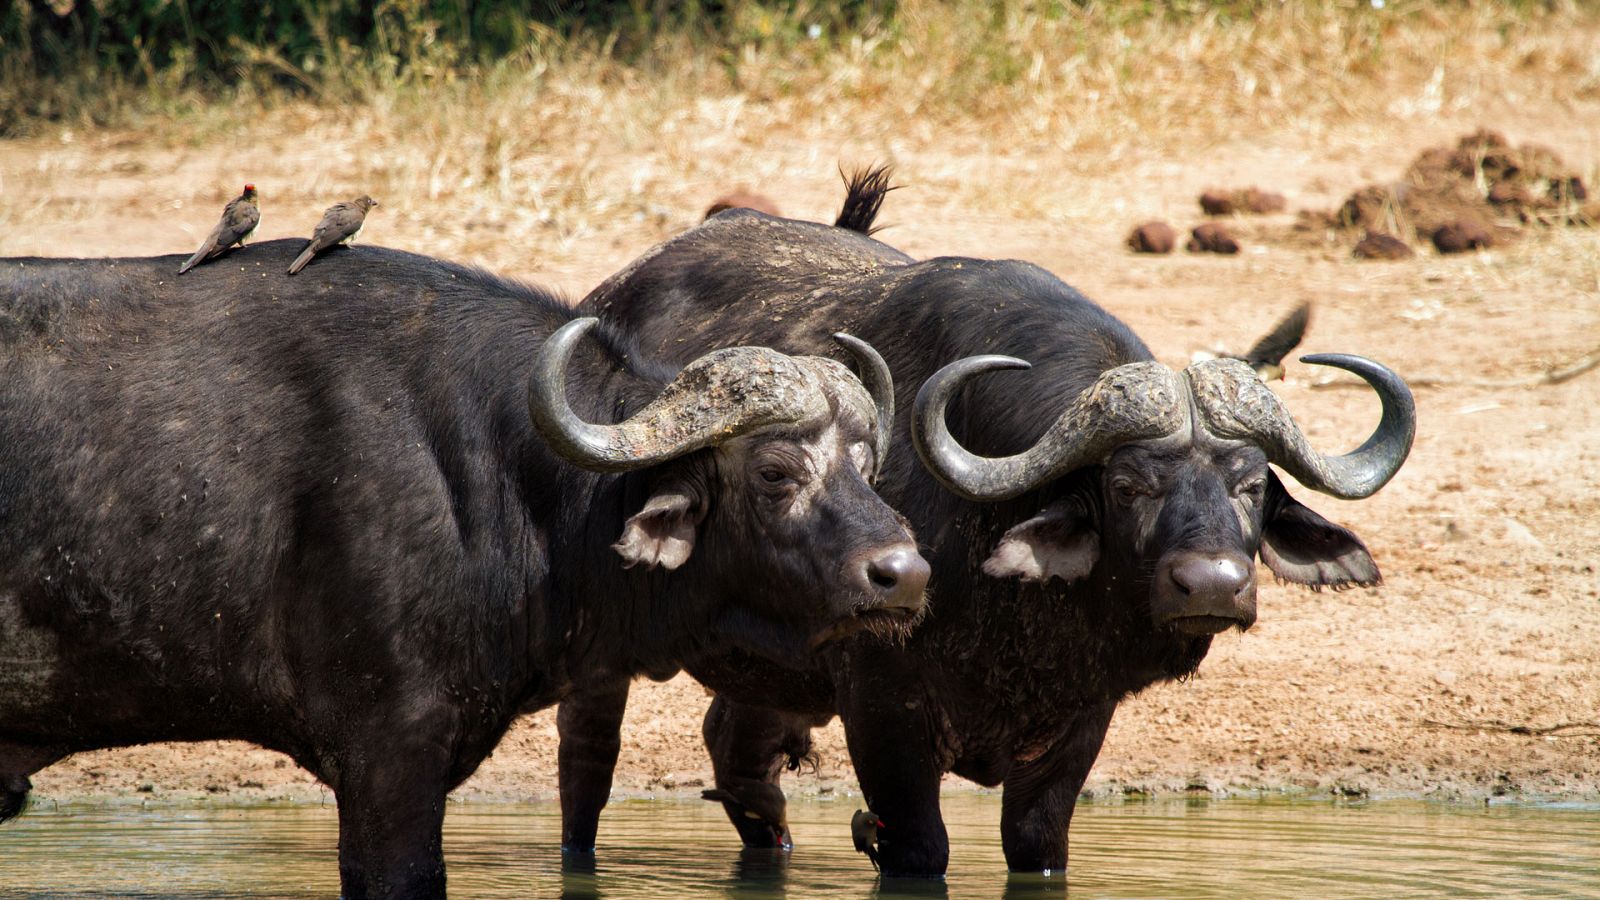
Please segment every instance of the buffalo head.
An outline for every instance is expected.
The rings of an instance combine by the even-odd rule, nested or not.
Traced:
[[[903,519],[875,493],[870,485],[887,450],[894,392],[886,364],[868,344],[846,335],[835,336],[859,362],[861,381],[839,362],[819,357],[791,357],[766,348],[742,347],[714,351],[686,365],[652,402],[620,424],[604,425],[582,421],[567,403],[565,378],[576,343],[597,320],[580,318],[557,331],[543,346],[530,384],[529,415],[554,452],[579,467],[602,472],[643,471],[648,497],[626,520],[614,548],[623,565],[678,570],[693,558],[700,561],[686,574],[700,594],[718,599],[744,633],[798,626],[813,644],[864,628],[899,632],[920,616],[929,569]]]
[[[1414,400],[1402,380],[1386,367],[1359,357],[1328,353],[1303,360],[1353,371],[1378,391],[1383,407],[1382,422],[1364,444],[1348,455],[1329,457],[1315,451],[1275,396],[1243,361],[1212,359],[1175,372],[1155,362],[1128,363],[1105,372],[1062,413],[1032,448],[1011,457],[993,458],[972,455],[945,428],[945,406],[963,380],[982,371],[1028,367],[1023,361],[1001,356],[970,357],[945,367],[926,381],[917,398],[912,430],[920,457],[937,478],[958,495],[976,501],[999,501],[1050,485],[1049,502],[1036,516],[1009,529],[983,567],[992,577],[1076,581],[1103,567],[1107,578],[1134,579],[1148,594],[1153,623],[1195,636],[1251,626],[1256,618],[1256,555],[1282,580],[1332,588],[1379,583],[1379,571],[1359,538],[1295,501],[1267,465],[1274,462],[1312,489],[1347,499],[1369,496],[1394,476],[1409,452],[1415,428]]]

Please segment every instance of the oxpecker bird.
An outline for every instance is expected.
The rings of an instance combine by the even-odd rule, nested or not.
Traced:
[[[701,795],[703,799],[730,805],[745,818],[760,822],[771,830],[775,845],[789,846],[791,842],[786,819],[786,804],[784,796],[778,786],[753,779],[738,777],[727,777],[720,780],[718,788],[703,790]]]
[[[858,810],[852,816],[851,831],[855,849],[867,856],[875,871],[879,870],[878,830],[886,827],[882,820],[874,813],[869,810]]]
[[[222,254],[236,245],[243,245],[259,224],[260,216],[257,190],[253,184],[245,184],[241,195],[228,202],[220,220],[201,247],[179,268],[179,275],[185,273],[199,264]]]
[[[293,275],[299,272],[319,253],[337,244],[353,242],[363,225],[368,211],[380,204],[368,196],[364,195],[354,200],[337,203],[328,208],[302,253],[297,257],[288,269],[288,274]]]

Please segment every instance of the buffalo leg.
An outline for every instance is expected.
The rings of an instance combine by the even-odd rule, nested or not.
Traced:
[[[66,752],[60,749],[17,744],[0,740],[0,824],[18,815],[25,809],[28,794],[32,786],[29,776],[65,756]]]
[[[949,842],[940,807],[939,790],[943,769],[935,755],[929,722],[916,710],[906,708],[901,692],[852,692],[840,701],[850,756],[867,803],[883,824],[877,833],[880,870],[884,876],[938,877],[944,874],[948,864]],[[862,682],[872,684],[905,682],[869,680],[856,673]]]
[[[1004,781],[1001,824],[1004,855],[1011,871],[1065,871],[1068,863],[1068,829],[1079,793],[1098,754],[1117,704],[1113,700],[1080,711],[1059,741],[1037,760],[1015,768]]]
[[[587,854],[594,851],[600,815],[608,800],[620,747],[621,728],[629,693],[629,683],[624,680],[617,684],[573,694],[562,700],[557,712],[559,784],[562,820],[562,851]]]
[[[442,827],[451,766],[442,742],[407,741],[391,735],[387,741],[368,741],[345,755],[333,784],[338,805],[340,831],[339,858],[342,893],[344,900],[365,900],[369,898],[424,898],[445,896],[445,869],[442,848]]]
[[[792,848],[792,838],[785,818],[786,801],[778,785],[784,768],[795,767],[810,754],[810,720],[803,716],[736,702],[719,695],[712,702],[703,721],[702,735],[712,760],[717,791],[707,793],[710,799],[719,799],[747,849]]]

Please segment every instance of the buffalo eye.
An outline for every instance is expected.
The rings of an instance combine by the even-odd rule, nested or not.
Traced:
[[[1125,478],[1118,478],[1111,482],[1112,493],[1119,502],[1126,503],[1131,503],[1141,496],[1146,496],[1150,492],[1137,481]]]
[[[785,481],[792,480],[788,474],[781,469],[774,467],[765,467],[759,470],[758,474],[762,481],[768,484],[773,485],[781,484]]]
[[[1266,490],[1267,479],[1263,476],[1246,480],[1237,486],[1235,492],[1238,496],[1258,502]]]

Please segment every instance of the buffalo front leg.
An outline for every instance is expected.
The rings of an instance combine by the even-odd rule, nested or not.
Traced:
[[[713,763],[716,789],[703,792],[705,799],[719,800],[746,847],[762,849],[793,847],[786,818],[786,800],[778,784],[785,768],[797,768],[811,753],[810,731],[812,723],[806,716],[740,703],[718,694],[709,707],[703,721],[702,736]]]
[[[446,795],[451,786],[449,761],[441,743],[424,744],[391,737],[386,741],[370,741],[342,755],[336,779],[332,780],[339,811],[339,862],[343,900],[366,900],[370,898],[444,898],[446,882],[442,843],[442,829]]]
[[[26,805],[31,785],[30,775],[66,756],[68,752],[62,748],[13,743],[0,738],[0,824],[21,814]]]
[[[594,852],[600,815],[608,800],[620,747],[621,728],[629,694],[629,683],[625,681],[575,693],[562,700],[557,712],[559,787],[562,821],[562,848],[565,852],[586,854]]]
[[[944,875],[948,864],[949,842],[940,807],[939,789],[943,770],[936,753],[932,728],[923,713],[926,703],[907,704],[903,691],[852,691],[848,697],[841,697],[841,714],[851,759],[868,806],[882,824],[877,831],[879,866],[883,876],[936,877]],[[866,684],[907,683],[863,678],[856,674]]]
[[[1010,871],[1066,872],[1068,861],[1068,829],[1079,794],[1102,745],[1117,703],[1109,701],[1079,711],[1060,740],[1038,759],[1015,767],[1004,781],[1001,826],[1004,854]]]

